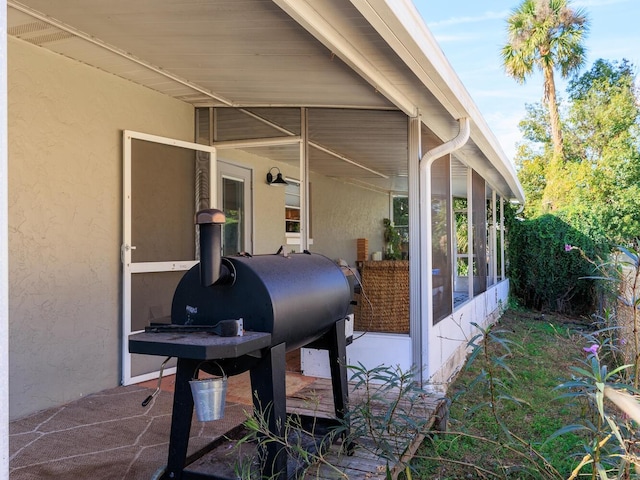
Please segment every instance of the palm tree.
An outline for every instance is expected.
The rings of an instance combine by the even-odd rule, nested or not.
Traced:
[[[559,160],[563,158],[562,132],[559,117],[554,76],[554,70],[559,69],[563,79],[577,71],[584,64],[586,54],[583,41],[588,29],[588,19],[584,11],[570,7],[568,0],[523,0],[519,7],[515,9],[507,20],[508,42],[502,49],[503,65],[507,74],[522,84],[532,74],[534,67],[542,71],[544,80],[544,100],[548,105],[554,153]]]

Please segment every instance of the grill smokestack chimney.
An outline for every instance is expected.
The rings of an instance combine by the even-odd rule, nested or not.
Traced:
[[[200,261],[200,278],[202,287],[210,287],[223,277],[227,277],[222,270],[221,259],[221,240],[222,234],[221,230],[226,220],[225,214],[221,210],[215,209],[207,209],[196,212],[196,223],[199,227]],[[228,274],[226,267],[225,272]]]

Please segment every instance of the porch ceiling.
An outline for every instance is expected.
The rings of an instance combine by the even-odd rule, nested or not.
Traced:
[[[370,169],[355,168],[316,148],[311,150],[311,168],[320,173],[343,177],[387,190],[406,190],[406,135],[400,145],[388,141],[398,134],[397,121],[388,127],[377,124],[377,115],[389,113],[406,127],[406,116],[420,113],[431,137],[428,143],[442,143],[457,133],[457,117],[467,113],[445,83],[452,72],[433,75],[433,65],[418,68],[399,53],[399,49],[372,19],[375,13],[368,2],[337,0],[314,2],[302,0],[109,0],[68,0],[56,2],[49,0],[8,0],[7,34],[95,67],[199,107],[223,106],[246,107],[310,107],[317,113],[315,123],[310,115],[310,135],[329,150],[354,160]],[[461,160],[474,167],[507,195],[518,197],[510,172],[493,165],[505,162],[495,150],[495,139],[472,133],[471,141],[458,155]],[[321,108],[356,109],[350,121],[340,122],[322,117]],[[369,128],[366,145],[354,150],[348,140],[361,136],[365,128]],[[406,46],[409,40],[398,38]]]

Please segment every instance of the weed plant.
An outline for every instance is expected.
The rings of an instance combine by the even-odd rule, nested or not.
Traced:
[[[622,299],[632,310],[631,334],[621,335],[616,321],[615,302],[603,303],[603,314],[594,316],[597,321],[589,326],[563,322],[563,318],[510,312],[500,321],[500,331],[494,327],[482,331],[468,343],[472,351],[465,370],[449,389],[453,399],[451,431],[435,435],[423,447],[413,466],[420,478],[503,478],[507,479],[586,478],[597,480],[640,478],[640,458],[638,444],[640,416],[639,390],[640,350],[637,287],[640,276],[640,255],[629,248],[621,248],[613,263],[590,262],[602,275],[590,278],[605,284],[599,290],[617,293],[619,289],[619,266],[622,262],[633,271],[631,298]],[[618,345],[625,341],[632,343],[631,363],[622,365]],[[579,251],[582,257],[587,258],[580,249],[566,244],[565,252]]]
[[[548,437],[579,415],[579,408],[556,403],[558,393],[553,391],[580,351],[581,337],[575,330],[587,327],[564,318],[551,317],[520,311],[508,310],[497,325],[484,330],[470,340],[469,344],[473,349],[466,366],[448,390],[452,402],[448,432],[433,434],[422,446],[415,458],[413,465],[417,478],[452,479],[469,478],[552,479],[566,478],[576,463],[570,456],[582,442],[578,434],[572,433],[556,437],[545,443]]]

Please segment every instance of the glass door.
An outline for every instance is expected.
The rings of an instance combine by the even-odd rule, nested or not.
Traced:
[[[218,164],[218,204],[225,214],[226,222],[223,228],[222,255],[234,255],[240,252],[253,253],[252,236],[252,201],[251,197],[252,187],[252,170],[221,161]]]

